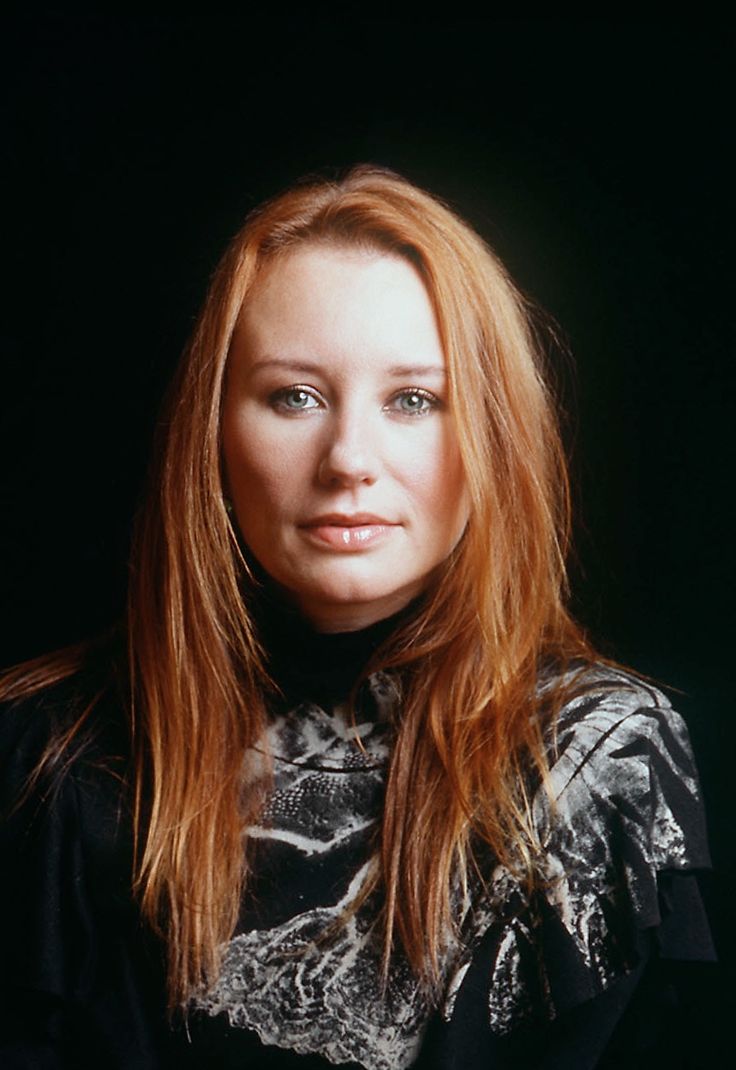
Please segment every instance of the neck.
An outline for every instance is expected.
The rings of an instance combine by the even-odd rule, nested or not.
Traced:
[[[304,617],[271,583],[260,588],[254,608],[260,638],[267,654],[270,674],[289,703],[313,701],[325,709],[347,699],[368,663],[380,646],[416,611],[417,602],[402,608],[400,612],[379,620],[372,621],[365,627],[348,627],[321,632],[315,622]]]

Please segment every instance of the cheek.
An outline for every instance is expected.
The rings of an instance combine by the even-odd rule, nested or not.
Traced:
[[[405,485],[412,499],[427,519],[434,519],[441,525],[450,525],[453,529],[458,528],[460,535],[467,521],[467,492],[462,461],[457,443],[449,433],[445,433],[408,458],[405,465]]]
[[[314,464],[313,436],[307,435],[306,421],[295,422],[295,427],[286,427],[284,421],[264,412],[258,405],[246,404],[242,406],[234,405],[231,411],[225,410],[223,417],[222,444],[224,463],[229,486],[236,497],[239,491],[259,499],[262,506],[283,499],[291,502],[309,482]]]
[[[244,534],[249,522],[263,512],[263,506],[267,493],[268,479],[258,463],[257,456],[249,449],[248,442],[225,427],[223,431],[223,456],[226,481],[228,492],[233,501],[240,526]]]
[[[275,512],[282,512],[294,498],[295,481],[293,467],[278,464],[279,458],[264,452],[252,457],[247,451],[225,451],[225,462],[228,484],[237,508],[244,513],[259,513],[260,517],[253,519],[264,519],[264,511]]]

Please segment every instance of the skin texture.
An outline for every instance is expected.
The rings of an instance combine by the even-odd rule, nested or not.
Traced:
[[[244,308],[229,357],[223,419],[223,445],[227,480],[241,534],[256,559],[319,631],[345,631],[359,629],[398,611],[420,594],[460,539],[468,519],[464,476],[447,390],[444,356],[430,299],[415,267],[399,257],[332,246],[307,245],[274,259],[262,273]]]

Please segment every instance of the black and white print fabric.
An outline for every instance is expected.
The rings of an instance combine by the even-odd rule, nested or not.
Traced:
[[[550,736],[551,795],[539,788],[534,803],[538,833],[544,848],[540,889],[530,900],[507,869],[492,865],[484,885],[462,909],[462,945],[446,967],[446,996],[440,1012],[449,1021],[473,955],[484,954],[489,1028],[502,1035],[535,1015],[548,1019],[607,988],[636,963],[636,934],[660,924],[657,873],[687,871],[708,865],[697,779],[685,726],[661,692],[620,671],[598,666],[577,675],[575,697],[564,707]],[[259,826],[250,830],[266,866],[273,857],[274,898],[248,915],[226,949],[219,982],[194,1002],[207,1015],[226,1015],[231,1026],[255,1030],[264,1043],[378,1070],[397,1070],[412,1064],[433,1011],[404,962],[396,959],[382,994],[375,898],[369,898],[343,923],[346,908],[359,896],[369,874],[390,751],[390,735],[399,699],[390,677],[379,673],[369,678],[365,693],[368,718],[353,724],[341,706],[326,710],[308,702],[274,718],[262,747],[249,758],[254,777],[270,752],[274,772],[273,789]]]

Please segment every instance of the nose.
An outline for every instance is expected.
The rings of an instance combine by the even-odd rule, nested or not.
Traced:
[[[345,413],[341,416],[336,415],[326,428],[326,436],[318,468],[318,480],[322,486],[351,488],[361,484],[372,485],[378,477],[379,465],[378,445],[374,429],[370,428],[370,420],[362,419],[356,414]]]

